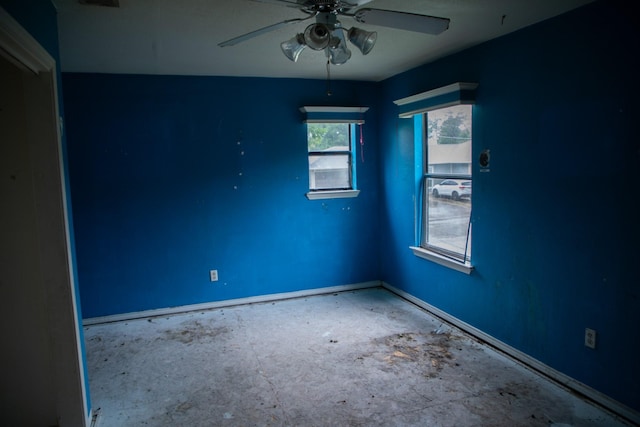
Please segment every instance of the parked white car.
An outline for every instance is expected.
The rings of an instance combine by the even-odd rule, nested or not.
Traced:
[[[462,198],[470,198],[472,193],[471,186],[471,181],[467,180],[462,180],[446,179],[432,187],[431,192],[434,197],[449,197],[455,200],[458,200]]]

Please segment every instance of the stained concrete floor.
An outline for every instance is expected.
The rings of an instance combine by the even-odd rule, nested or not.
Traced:
[[[84,327],[92,403],[99,414],[97,425],[101,427],[148,426],[418,426],[627,426],[623,422],[425,312],[385,290],[371,289],[196,312]]]

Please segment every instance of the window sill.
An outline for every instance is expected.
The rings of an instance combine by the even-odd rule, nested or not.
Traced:
[[[360,190],[339,190],[335,191],[315,191],[306,193],[306,197],[310,200],[328,199],[341,198],[354,198],[358,196]]]
[[[420,247],[410,246],[410,250],[411,249],[415,256],[437,263],[441,265],[461,272],[467,274],[471,274],[474,268],[474,267],[469,264],[456,261],[425,249]]]

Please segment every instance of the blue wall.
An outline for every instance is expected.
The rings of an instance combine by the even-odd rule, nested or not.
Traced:
[[[640,337],[640,282],[635,266],[640,256],[639,196],[640,142],[636,121],[640,114],[635,89],[637,70],[628,59],[640,50],[638,27],[621,10],[597,3],[391,78],[382,84],[380,129],[381,185],[381,255],[383,280],[447,312],[543,362],[640,411],[640,366],[637,353]],[[491,150],[491,172],[482,174],[474,164],[472,260],[476,270],[469,276],[415,257],[407,247],[414,243],[413,200],[415,187],[412,120],[398,119],[393,100],[459,81],[479,82],[474,116],[474,159],[486,148]],[[585,326],[598,331],[598,349],[587,349],[583,342]]]
[[[4,8],[25,30],[29,32],[34,39],[59,63],[59,52],[57,22],[57,12],[51,0],[0,0],[0,6]]]
[[[375,84],[332,81],[333,96],[326,97],[326,82],[306,80],[81,74],[63,75],[70,147],[70,164],[83,316],[89,317],[379,280],[377,148],[374,107],[367,113],[364,127],[365,157],[357,159],[359,198],[307,201],[308,179],[306,132],[300,105],[362,105],[375,107]],[[219,282],[209,283],[209,269],[219,270]]]

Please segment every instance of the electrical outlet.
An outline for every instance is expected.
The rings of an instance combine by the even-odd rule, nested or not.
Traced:
[[[585,338],[584,342],[585,346],[590,348],[595,349],[596,345],[596,331],[592,329],[586,327],[585,332]]]
[[[213,282],[218,281],[218,271],[216,270],[210,270],[210,281]]]

